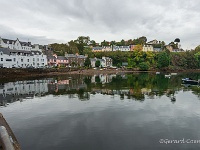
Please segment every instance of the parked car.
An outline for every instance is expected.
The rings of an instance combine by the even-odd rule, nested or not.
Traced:
[[[32,66],[28,66],[25,68],[35,68]]]

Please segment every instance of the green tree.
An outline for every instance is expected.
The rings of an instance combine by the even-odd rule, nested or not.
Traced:
[[[89,67],[91,67],[91,62],[89,58],[90,57],[87,57],[84,63],[84,66]]]
[[[160,52],[158,55],[157,67],[161,69],[162,68],[170,66],[169,65],[169,60],[170,62],[169,55],[165,52]]]
[[[78,39],[74,41],[78,44],[80,44],[86,46],[90,43],[90,37],[88,36],[80,36],[77,38]]]
[[[109,42],[104,40],[105,41],[101,42],[101,46],[109,46]]]
[[[99,67],[101,65],[99,60],[98,59],[95,63],[95,67]]]
[[[92,52],[92,48],[88,46],[86,47],[84,47],[83,54],[86,54],[90,55]]]
[[[139,69],[143,71],[147,71],[149,68],[148,64],[145,62],[141,62],[139,65]]]
[[[90,43],[91,46],[95,47],[96,46],[96,42],[93,40],[91,40]]]
[[[73,62],[70,64],[74,67],[77,65],[75,64],[77,63]]]

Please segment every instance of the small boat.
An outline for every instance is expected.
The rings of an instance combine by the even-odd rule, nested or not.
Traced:
[[[160,74],[160,72],[156,72],[156,74]]]
[[[194,80],[191,78],[183,78],[182,81],[183,84],[198,85],[199,85],[200,81],[200,80]]]
[[[172,76],[169,74],[164,76],[167,78],[170,78]]]
[[[176,100],[175,96],[174,98],[173,96],[171,99],[172,102],[175,102]]]
[[[171,73],[171,75],[177,75],[177,73]]]

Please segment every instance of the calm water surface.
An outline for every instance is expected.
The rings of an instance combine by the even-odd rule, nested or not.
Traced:
[[[103,75],[90,77],[77,75],[78,76],[64,76],[53,78],[38,79],[31,80],[2,82],[0,86],[0,102],[1,104],[0,111],[7,120],[24,150],[47,150],[51,149],[60,150],[135,150],[176,149],[200,149],[200,88],[197,86],[181,85],[181,78],[185,77],[200,78],[200,74],[180,74],[166,79],[164,75],[144,74],[130,74],[128,75],[111,75],[107,76]]]

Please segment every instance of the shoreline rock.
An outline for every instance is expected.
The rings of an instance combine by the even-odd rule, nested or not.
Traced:
[[[107,69],[103,70],[97,69],[98,70],[93,69],[89,69],[79,70],[75,68],[74,69],[64,68],[43,69],[22,69],[10,68],[2,69],[1,67],[0,72],[0,79],[9,78],[16,78],[35,77],[42,77],[51,76],[64,75],[77,74],[86,75],[90,75],[109,74],[116,74],[135,73],[142,73],[140,72],[154,73],[158,72],[165,73],[170,73],[174,72],[178,73],[183,72],[200,72],[200,69],[195,69],[197,70],[192,69],[186,70],[175,70],[177,71],[171,70],[157,70],[141,71],[137,70],[119,69]]]

